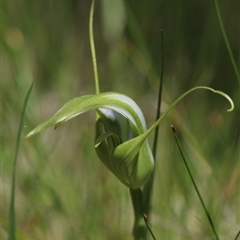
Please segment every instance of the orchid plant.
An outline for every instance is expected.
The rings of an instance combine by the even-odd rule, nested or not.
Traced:
[[[155,123],[148,129],[142,111],[135,101],[129,97],[121,93],[113,92],[100,92],[99,87],[99,83],[93,33],[93,22],[94,0],[91,6],[89,23],[90,43],[92,55],[96,93],[91,95],[87,95],[74,98],[68,101],[48,120],[40,124],[27,134],[26,138],[30,137],[38,133],[51,126],[55,126],[55,129],[71,119],[81,114],[91,110],[96,110],[95,135],[95,141],[94,148],[99,158],[103,163],[118,179],[122,183],[130,189],[134,209],[135,219],[133,230],[133,235],[135,239],[145,239],[146,232],[146,228],[142,219],[142,211],[149,212],[149,206],[146,202],[151,191],[145,191],[145,188],[148,184],[154,172],[154,158],[148,142],[148,136],[158,127],[161,122],[174,107],[186,96],[196,90],[202,89],[211,91],[222,96],[228,100],[231,106],[228,111],[234,110],[234,104],[230,97],[225,93],[206,86],[198,86],[191,89],[186,92],[174,101]]]

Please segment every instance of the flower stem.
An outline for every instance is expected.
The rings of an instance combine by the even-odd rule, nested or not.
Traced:
[[[90,12],[89,25],[89,29],[90,45],[92,58],[93,64],[94,77],[95,83],[95,91],[97,95],[100,91],[99,86],[98,72],[97,68],[97,64],[95,48],[94,42],[93,25],[93,18],[94,10],[95,0],[92,0],[92,2]]]

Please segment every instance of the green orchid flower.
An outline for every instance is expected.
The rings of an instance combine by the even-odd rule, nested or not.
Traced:
[[[76,116],[90,110],[97,110],[98,115],[96,122],[96,135],[95,148],[98,156],[108,169],[124,184],[130,188],[139,188],[145,183],[153,171],[154,163],[152,154],[147,140],[144,141],[140,150],[130,156],[121,157],[116,149],[123,143],[142,134],[146,131],[146,125],[144,117],[141,110],[133,100],[125,95],[113,92],[107,92],[98,94],[83,96],[78,98],[74,98],[69,101],[47,121],[39,125],[29,133],[26,137],[29,137],[53,125],[57,128],[64,123]],[[124,149],[120,151],[125,151]]]
[[[125,95],[114,92],[105,92],[93,95],[87,95],[71,99],[61,108],[47,121],[39,125],[29,133],[26,137],[29,137],[51,126],[55,125],[56,128],[73,118],[85,112],[92,110],[97,110],[95,145],[95,149],[99,158],[105,165],[123,184],[132,189],[141,188],[150,177],[154,167],[154,162],[151,150],[147,138],[149,135],[159,124],[179,101],[193,91],[200,89],[207,89],[223,96],[228,99],[231,105],[229,111],[233,110],[234,105],[230,97],[224,93],[204,86],[200,86],[191,89],[178,98],[156,122],[147,131],[145,120],[142,111],[132,99]]]

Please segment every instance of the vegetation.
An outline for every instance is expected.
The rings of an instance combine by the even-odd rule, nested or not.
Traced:
[[[220,239],[233,239],[237,235],[240,221],[239,202],[239,100],[239,85],[221,34],[213,4],[199,1],[180,3],[158,1],[150,6],[146,1],[115,1],[96,2],[94,29],[101,91],[112,90],[126,94],[135,100],[142,109],[149,127],[154,123],[161,62],[160,28],[164,29],[165,47],[165,67],[162,112],[180,95],[188,89],[197,85],[206,85],[223,91],[230,95],[237,106],[234,112],[226,113],[227,102],[215,95],[204,92],[197,92],[185,98],[160,126],[150,224],[156,237],[167,239],[213,239],[209,224],[184,167],[176,144],[172,135],[170,125],[174,124],[181,136],[180,140],[188,157],[190,166],[218,232]],[[16,231],[17,239],[130,239],[133,221],[133,213],[129,191],[105,167],[98,159],[94,149],[94,113],[86,113],[54,131],[50,129],[39,135],[21,143],[16,170],[15,209],[17,226]],[[25,118],[24,133],[28,132],[39,123],[47,119],[69,99],[80,96],[94,93],[94,82],[88,34],[88,22],[90,5],[88,1],[79,2],[67,1],[56,2],[53,0],[27,3],[19,2],[17,7],[10,1],[4,3],[3,46],[3,69],[5,81],[3,81],[3,110],[2,119],[5,124],[2,133],[3,144],[2,151],[2,204],[1,213],[1,232],[3,239],[7,238],[11,177],[16,139],[22,105],[28,88],[34,78],[35,85],[28,104]],[[239,59],[238,40],[236,21],[238,14],[234,1],[220,2],[227,34],[235,59]],[[154,141],[150,134],[149,141]]]

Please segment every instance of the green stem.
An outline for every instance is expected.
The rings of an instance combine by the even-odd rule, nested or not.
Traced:
[[[192,182],[195,190],[202,205],[205,213],[210,224],[212,228],[214,234],[217,240],[219,240],[219,238],[212,220],[210,215],[207,209],[200,193],[193,177],[187,162],[182,151],[177,135],[174,127],[172,126],[171,126],[173,133],[179,149],[181,155],[185,166]]]
[[[237,65],[233,56],[233,54],[229,43],[225,29],[223,23],[219,7],[218,2],[217,0],[214,0],[215,9],[217,14],[217,16],[219,23],[220,27],[225,43],[226,46],[232,63],[232,65],[234,69],[235,74],[239,84],[240,86],[240,78],[239,69],[238,71]]]
[[[91,8],[90,11],[89,26],[89,30],[90,44],[92,57],[93,65],[94,74],[95,86],[95,91],[97,95],[100,91],[99,86],[98,72],[97,68],[97,64],[95,48],[94,42],[93,25],[93,18],[94,10],[95,0],[92,0]]]
[[[146,230],[146,226],[145,228],[144,222],[142,218],[143,208],[143,204],[142,193],[141,189],[130,189],[130,193],[132,201],[134,212],[134,224],[132,234],[135,240],[145,240]]]

